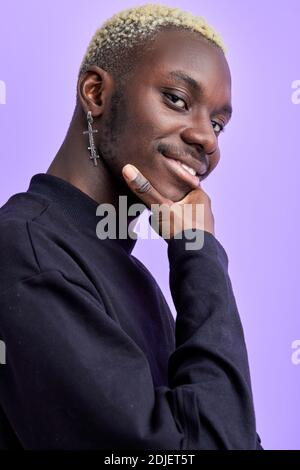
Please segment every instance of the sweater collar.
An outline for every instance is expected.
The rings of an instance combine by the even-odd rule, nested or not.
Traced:
[[[27,192],[38,194],[50,201],[58,204],[66,215],[83,231],[87,231],[92,232],[96,238],[96,226],[99,221],[101,216],[96,216],[96,210],[99,205],[96,201],[78,188],[67,181],[56,176],[44,173],[39,173],[32,176]],[[137,241],[129,237],[125,239],[116,238],[111,240],[117,243],[130,255]]]

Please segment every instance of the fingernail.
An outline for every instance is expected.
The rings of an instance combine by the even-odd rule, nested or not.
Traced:
[[[129,164],[128,164],[124,166],[122,170],[124,176],[130,181],[134,180],[138,173],[138,171],[133,165]]]

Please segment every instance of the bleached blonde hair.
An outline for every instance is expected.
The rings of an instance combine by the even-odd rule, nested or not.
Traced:
[[[79,76],[87,70],[90,65],[97,65],[112,74],[115,78],[119,78],[129,72],[137,62],[138,54],[155,36],[157,32],[169,27],[187,30],[198,33],[226,53],[225,46],[221,37],[206,21],[203,17],[194,15],[178,8],[169,7],[161,4],[146,4],[144,5],[127,9],[117,13],[103,23],[101,27],[96,30],[88,46],[79,69]]]

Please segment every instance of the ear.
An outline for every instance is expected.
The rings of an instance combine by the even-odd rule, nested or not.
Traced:
[[[105,108],[112,94],[113,88],[113,79],[110,74],[101,68],[95,65],[92,65],[79,77],[77,85],[77,93],[79,102],[81,105],[85,114],[89,111],[91,111],[93,116],[97,117],[103,114]]]

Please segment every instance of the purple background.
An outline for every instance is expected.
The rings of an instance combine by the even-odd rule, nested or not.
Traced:
[[[229,270],[247,341],[258,427],[265,449],[300,449],[299,406],[300,365],[293,365],[291,343],[300,337],[299,306],[299,283],[300,261],[298,246],[299,183],[300,161],[298,149],[300,106],[292,103],[292,82],[300,78],[299,46],[300,42],[300,4],[298,0],[257,1],[217,0],[170,1],[164,3],[179,7],[206,18],[223,36],[229,50],[227,57],[232,71],[234,113],[231,124],[220,138],[222,154],[220,164],[202,187],[211,196],[216,224],[216,236],[223,245],[229,257]],[[32,174],[46,171],[63,140],[74,109],[77,70],[92,34],[101,23],[117,11],[146,2],[128,1],[101,2],[94,0],[0,1],[0,79],[6,83],[6,104],[0,104],[0,144],[1,165],[0,206],[14,193],[27,190]],[[137,243],[134,253],[146,264],[162,287],[170,306],[175,313],[168,286],[168,265],[165,240],[141,241]]]

